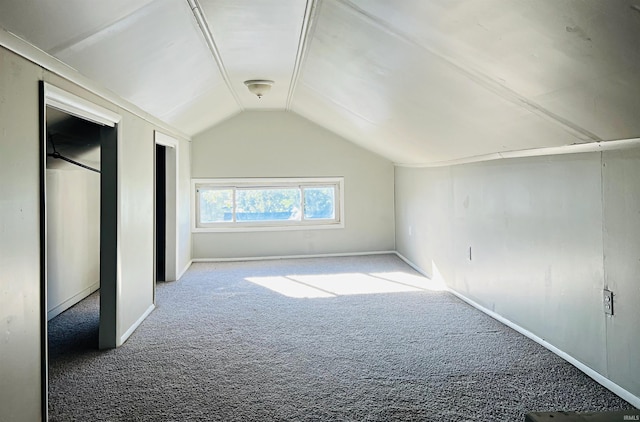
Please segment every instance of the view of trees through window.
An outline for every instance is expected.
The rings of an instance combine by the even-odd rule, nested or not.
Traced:
[[[219,187],[202,187],[198,189],[199,197],[199,221],[204,224],[234,222],[259,222],[282,221],[331,220],[335,219],[335,199],[336,191],[335,186],[314,186],[251,188]]]
[[[309,187],[304,189],[305,200],[304,205],[304,219],[335,219],[335,205],[334,201],[335,197],[335,189],[332,187]]]

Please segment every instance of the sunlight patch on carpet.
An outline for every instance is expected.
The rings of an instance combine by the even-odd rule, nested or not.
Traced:
[[[384,272],[371,274],[357,273],[351,273],[308,275],[297,275],[262,277],[249,277],[245,280],[291,298],[326,298],[346,295],[383,294],[415,292],[427,290],[434,291],[442,291],[446,289],[444,284],[431,281],[424,277],[403,272]]]
[[[274,276],[272,277],[249,277],[245,279],[250,282],[288,297],[295,298],[320,298],[335,297],[335,295],[301,283],[283,276]]]

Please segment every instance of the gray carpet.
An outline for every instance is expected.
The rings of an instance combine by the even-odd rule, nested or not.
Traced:
[[[379,273],[416,273],[394,255],[369,257],[306,259],[258,262],[196,264],[178,281],[157,285],[157,308],[121,348],[108,351],[97,351],[98,299],[96,293],[50,322],[50,418],[54,421],[480,421],[523,421],[525,412],[541,410],[599,411],[634,408],[547,350],[446,293],[410,288],[405,282],[386,284],[408,292],[332,295],[337,290],[350,291],[349,281],[362,282],[362,274],[377,273],[368,281],[385,280]],[[307,284],[288,283],[330,297],[316,298],[291,298],[246,280],[258,278],[297,275]],[[318,290],[306,286],[316,282],[305,275],[321,273],[353,274],[349,277],[322,284]]]

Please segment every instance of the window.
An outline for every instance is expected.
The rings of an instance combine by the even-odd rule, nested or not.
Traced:
[[[343,178],[311,178],[301,179],[193,179],[194,207],[193,231],[237,231],[339,228],[344,227],[343,210]]]

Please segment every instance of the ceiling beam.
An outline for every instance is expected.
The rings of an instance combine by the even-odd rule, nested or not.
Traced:
[[[187,0],[187,1],[200,28],[206,42],[215,60],[223,79],[241,111],[245,110],[244,109],[239,97],[232,84],[225,66],[209,27],[203,12],[197,0]]]
[[[291,105],[299,77],[300,70],[307,52],[309,44],[313,34],[316,12],[319,0],[307,0],[304,17],[299,40],[297,53],[287,98],[286,105],[286,110],[291,111]]]

